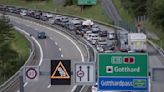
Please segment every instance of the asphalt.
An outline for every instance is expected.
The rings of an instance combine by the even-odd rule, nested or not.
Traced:
[[[117,10],[117,9],[113,3],[112,0],[101,0],[101,4],[105,12],[109,18],[110,19],[115,22],[118,22],[122,20],[121,16],[120,16],[118,11]]]
[[[50,72],[50,60],[55,59],[69,59],[73,62],[82,62],[82,58],[80,53],[76,46],[71,42],[76,40],[74,40],[68,37],[66,37],[58,33],[56,29],[52,29],[36,24],[33,22],[23,20],[19,18],[11,17],[10,16],[11,22],[14,26],[16,26],[21,29],[22,29],[31,34],[35,37],[40,44],[43,50],[43,61],[40,67],[40,71],[43,72]],[[49,75],[42,75],[44,76],[40,76],[39,81],[35,82],[29,82],[25,87],[25,92],[71,92],[71,91],[74,86],[73,84],[71,85],[65,86],[67,85],[61,86],[53,86],[55,85],[50,86],[50,80]],[[37,39],[37,32],[40,32],[43,31],[47,33],[48,37],[47,39]],[[12,87],[12,91],[10,90],[9,92],[16,92],[18,91],[18,87],[16,86],[14,91]],[[82,52],[82,54],[86,55],[86,53]],[[71,66],[72,68],[74,67],[72,66]]]

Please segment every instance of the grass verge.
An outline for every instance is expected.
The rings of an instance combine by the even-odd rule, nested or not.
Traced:
[[[10,40],[9,46],[12,50],[16,51],[18,55],[15,55],[18,57],[13,57],[15,58],[10,61],[6,61],[2,63],[0,63],[0,85],[10,78],[14,73],[18,71],[23,64],[24,64],[28,57],[30,52],[29,49],[29,43],[25,37],[23,35],[16,31],[13,31],[13,32],[15,36],[11,41]]]
[[[107,23],[111,23],[107,16],[103,11],[102,6],[101,8],[101,4],[99,0],[97,1],[97,5],[89,7],[85,7],[85,8],[82,12],[81,9],[79,6],[75,5],[63,7],[63,5],[56,4],[52,1],[54,0],[43,1],[41,2],[37,1],[27,2],[24,0],[0,0],[0,4],[13,5],[24,7],[35,9],[39,9],[48,11],[57,12],[73,15],[75,15],[83,17],[97,20]]]
[[[28,57],[30,52],[29,51],[29,44],[28,40],[24,37],[25,36],[20,33],[16,31],[14,31],[15,35],[15,37],[12,41],[11,45],[12,49],[13,49],[20,54],[18,55],[24,58],[23,59],[24,61],[27,60]]]
[[[148,22],[145,23],[145,25],[148,31],[155,33],[159,38],[158,40],[150,39],[159,46],[163,48],[164,50],[164,43],[163,45],[164,41],[164,31],[160,28],[155,27],[152,23],[148,21]]]

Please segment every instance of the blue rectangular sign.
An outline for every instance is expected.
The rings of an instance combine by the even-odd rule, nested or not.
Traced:
[[[131,90],[138,91],[136,90],[143,91],[148,91],[148,78],[122,78],[118,77],[120,78],[114,77],[99,77],[98,84],[98,90],[103,91],[108,91],[106,90],[111,91],[133,91]]]

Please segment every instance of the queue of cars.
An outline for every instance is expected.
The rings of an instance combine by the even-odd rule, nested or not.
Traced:
[[[113,42],[115,39],[115,35],[109,31],[100,29],[100,27],[92,22],[91,20],[83,20],[79,18],[73,18],[66,16],[55,14],[50,13],[48,12],[44,12],[39,10],[35,10],[23,8],[19,8],[12,6],[8,6],[0,5],[0,10],[4,12],[8,12],[18,14],[22,16],[26,16],[30,17],[44,21],[51,23],[53,25],[58,25],[67,29],[73,32],[75,32],[75,34],[80,35],[90,42],[93,46],[94,45],[98,52],[114,52],[111,50],[114,50],[114,46]],[[38,34],[38,38],[41,39],[47,38],[47,36],[45,32],[39,32]]]
[[[144,47],[144,49],[140,49],[145,51],[146,49],[145,45],[146,43],[145,36],[142,34],[143,39],[139,39],[137,36],[135,39],[132,39],[134,35],[135,36],[138,34],[134,34],[128,35],[130,34],[126,31],[122,30],[112,31],[101,29],[98,25],[94,24],[91,20],[82,20],[78,18],[73,18],[66,16],[56,14],[48,13],[50,12],[45,12],[38,10],[34,10],[22,8],[16,8],[18,7],[0,5],[0,11],[8,12],[18,14],[22,16],[27,16],[44,21],[46,21],[53,25],[58,25],[67,29],[70,31],[75,32],[75,34],[80,35],[83,37],[93,45],[94,45],[98,52],[103,53],[111,53],[115,51],[117,49],[120,51],[124,52],[128,52],[130,50],[135,50],[138,46],[138,38],[140,41],[139,45],[142,41],[142,47]],[[44,39],[48,37],[47,36],[45,32],[39,32],[38,34],[38,38],[40,39]],[[91,87],[93,92],[97,92],[97,84]],[[140,50],[139,48],[136,50]],[[130,45],[130,49],[129,47]]]
[[[39,10],[35,10],[23,8],[19,8],[12,6],[10,6],[0,5],[0,11],[13,13],[18,14],[22,16],[27,16],[44,21],[51,23],[53,25],[58,25],[67,29],[73,32],[75,32],[75,34],[80,35],[90,42],[93,46],[94,45],[98,52],[112,52],[116,50],[123,52],[128,52],[133,51],[131,52],[140,51],[146,51],[146,36],[143,34],[131,34],[127,32],[129,31],[123,30],[112,31],[101,29],[100,27],[90,20],[83,20],[79,18],[74,18],[62,15],[54,14],[53,14],[49,12],[44,12]],[[135,38],[135,39],[132,38],[136,37]],[[45,36],[44,38],[46,38]],[[39,36],[39,33],[38,34]],[[131,36],[132,35],[134,36]],[[140,38],[142,39],[139,39]]]

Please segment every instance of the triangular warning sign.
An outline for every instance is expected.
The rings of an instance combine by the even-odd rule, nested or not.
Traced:
[[[69,79],[70,77],[65,68],[61,61],[60,61],[55,70],[51,76],[52,79]],[[57,70],[59,73],[59,75],[56,75]]]

